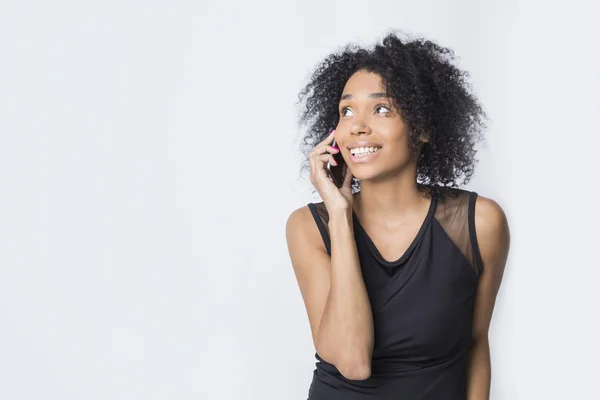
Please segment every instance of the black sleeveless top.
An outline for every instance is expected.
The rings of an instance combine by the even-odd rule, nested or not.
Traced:
[[[466,383],[474,301],[479,277],[483,267],[475,235],[474,210],[477,193],[459,189],[448,189],[448,196],[443,200],[432,199],[428,213],[419,231],[407,250],[397,261],[389,262],[383,258],[353,212],[353,220],[355,236],[362,273],[371,305],[374,324],[374,345],[370,378],[363,380],[350,380],[341,375],[335,366],[325,361],[315,354],[317,361],[308,393],[308,400],[419,400],[423,399],[442,400],[464,400],[466,396]],[[327,252],[331,254],[327,211],[323,202],[308,204],[323,239]]]

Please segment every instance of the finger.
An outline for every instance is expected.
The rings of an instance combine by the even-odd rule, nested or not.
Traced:
[[[321,155],[328,155],[326,146],[320,145],[318,145],[312,149],[309,155],[310,161],[311,159],[311,164],[314,162],[318,162]]]
[[[328,154],[323,154],[318,157],[318,159],[324,163],[328,162],[333,165],[336,166],[338,165],[336,161],[333,156],[334,155]]]
[[[335,136],[335,130],[332,130],[328,136],[322,141],[318,144],[327,144],[332,142]]]
[[[324,145],[325,151],[329,152],[330,153],[339,153],[341,150],[339,148],[328,145]]]
[[[316,148],[310,153],[310,162],[311,170],[316,173],[318,169],[322,169],[321,157],[325,155],[329,155],[327,153],[323,154],[322,153],[320,149]]]
[[[335,153],[339,153],[341,150],[339,148],[328,145],[318,145],[311,151],[311,155],[320,155],[326,153],[324,152]]]
[[[322,146],[319,148],[317,148],[311,152],[310,163],[313,169],[319,168],[319,161],[322,162],[320,167],[324,169],[324,162],[329,162],[336,167],[338,164],[333,155],[334,154],[340,151],[333,148],[329,146]],[[327,152],[327,147],[330,147],[329,152]]]
[[[327,174],[326,173],[326,169],[325,165],[328,161],[334,166],[338,165],[335,161],[332,154],[324,153],[326,154],[317,155],[315,154],[310,160],[311,170],[315,175],[319,175],[323,173]]]
[[[319,158],[318,157],[326,155],[334,155],[339,154],[341,150],[335,148],[330,146],[323,146],[318,149],[316,149],[315,153],[315,157]]]

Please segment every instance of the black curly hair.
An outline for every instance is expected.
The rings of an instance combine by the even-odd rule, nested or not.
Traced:
[[[400,113],[408,127],[410,148],[417,161],[417,180],[426,189],[426,196],[440,198],[455,190],[446,190],[468,183],[473,174],[476,161],[476,145],[483,137],[486,115],[467,81],[469,74],[453,64],[455,56],[453,51],[423,38],[402,39],[398,33],[390,32],[371,48],[362,48],[354,44],[349,44],[326,57],[311,74],[309,81],[299,94],[299,103],[302,107],[299,119],[299,127],[308,127],[302,141],[301,148],[305,156],[300,169],[310,171],[309,154],[313,147],[326,137],[339,121],[339,100],[346,82],[356,71],[361,70],[377,73],[381,77],[388,96]],[[352,189],[360,188],[358,179],[353,178]],[[422,135],[429,141],[421,147],[419,139]]]

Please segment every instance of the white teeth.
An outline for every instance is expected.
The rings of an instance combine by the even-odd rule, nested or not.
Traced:
[[[351,154],[354,155],[364,155],[374,153],[378,151],[379,149],[379,147],[364,147],[360,148],[355,148],[351,149]]]

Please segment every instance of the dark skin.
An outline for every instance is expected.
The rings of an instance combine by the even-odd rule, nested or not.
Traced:
[[[408,128],[392,103],[385,95],[385,91],[380,77],[376,74],[364,71],[358,71],[347,81],[339,104],[340,118],[335,134],[336,139],[343,156],[354,177],[360,179],[361,191],[353,195],[353,208],[363,226],[377,244],[381,254],[387,260],[396,260],[405,252],[417,233],[428,210],[431,200],[425,198],[416,183],[416,163],[412,158],[408,148]],[[382,146],[375,162],[353,164],[347,145],[358,141],[367,141],[374,142]]]
[[[320,191],[326,192],[329,205],[334,204],[341,209],[353,210],[383,257],[388,260],[396,260],[405,252],[420,228],[431,202],[416,183],[417,163],[408,148],[408,129],[393,101],[385,96],[385,90],[380,76],[360,69],[349,78],[343,90],[339,105],[340,117],[334,134],[339,150],[332,148],[333,134],[315,147],[313,168],[323,168],[328,159],[334,166],[333,156],[326,154],[341,151],[351,174],[360,180],[361,192],[351,195],[347,187],[338,192],[332,182],[320,181]],[[478,244],[485,268],[480,278],[474,310],[472,341],[468,374],[468,400],[489,400],[491,377],[491,365],[488,332],[498,291],[502,280],[510,245],[510,235],[506,215],[498,204],[489,198],[478,196],[475,209],[475,225]],[[295,271],[309,317],[313,338],[318,330],[329,282],[325,251],[318,231],[312,222],[312,216],[306,206],[294,211],[288,223],[288,243]],[[382,147],[374,160],[366,163],[354,163],[347,145],[359,141],[370,141]],[[313,268],[322,259],[323,268]],[[427,138],[421,137],[422,145],[427,144]]]

